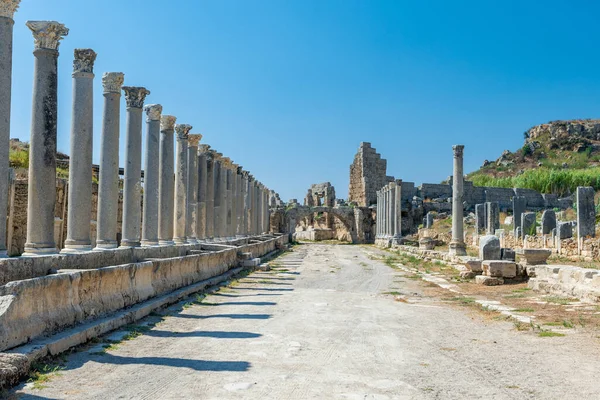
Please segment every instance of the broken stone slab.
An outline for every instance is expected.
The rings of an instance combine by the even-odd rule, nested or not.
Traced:
[[[475,281],[477,284],[489,286],[495,286],[504,284],[504,280],[501,278],[487,276],[481,275],[479,275],[475,277]]]
[[[551,233],[554,228],[556,228],[557,221],[556,220],[556,215],[555,211],[551,210],[545,210],[542,215],[542,221],[541,219],[542,229],[542,234],[546,235]]]
[[[423,238],[419,240],[419,249],[428,250],[432,250],[435,248],[436,242],[434,239],[430,238]]]
[[[490,260],[486,260],[482,262],[483,275],[491,277],[504,278],[515,278],[517,275],[517,270],[516,263],[510,261]]]
[[[483,260],[501,260],[501,251],[500,242],[499,238],[493,235],[487,235],[480,238],[479,253],[479,258]]]
[[[469,270],[477,274],[479,274],[483,272],[482,265],[482,260],[469,260],[465,262],[465,267]]]
[[[557,229],[557,235],[559,239],[565,239],[573,237],[573,226],[572,222],[559,222],[556,229]]]
[[[241,262],[243,263],[241,263],[243,267],[256,267],[260,266],[261,262],[261,259],[259,258],[254,258],[252,259],[246,259]]]
[[[0,353],[0,389],[5,389],[15,385],[19,382],[20,378],[24,376],[28,373],[30,365],[30,360],[26,355],[14,353]]]
[[[520,258],[522,262],[526,265],[540,265],[547,264],[547,259],[551,254],[551,250],[547,249],[517,249],[516,253]]]
[[[471,271],[461,271],[460,274],[460,278],[465,279],[472,279],[476,277],[477,275],[475,272]]]

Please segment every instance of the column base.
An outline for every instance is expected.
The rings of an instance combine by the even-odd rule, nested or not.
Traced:
[[[186,242],[188,244],[197,244],[198,242],[199,241],[195,238],[188,238]]]
[[[65,244],[65,247],[59,252],[62,254],[79,254],[86,253],[92,251],[92,249],[91,245],[72,245],[66,246]]]
[[[403,239],[402,236],[398,235],[396,235],[392,237],[392,244],[398,245],[402,244]]]
[[[170,246],[175,245],[175,242],[172,240],[159,240],[158,244],[160,245],[158,246]]]
[[[125,240],[121,240],[121,244],[120,244],[119,248],[127,248],[140,247],[141,244],[140,241],[135,240],[131,240],[123,239]]]
[[[459,242],[451,242],[449,245],[449,253],[450,255],[461,256],[466,256],[467,254],[466,249],[466,245],[463,241],[463,243]]]
[[[159,241],[157,240],[142,240],[141,242],[141,246],[144,247],[154,247],[159,245]]]
[[[27,245],[25,245],[24,253],[20,256],[25,257],[34,257],[51,255],[58,254],[58,249],[55,247],[31,247]]]
[[[97,239],[96,243],[96,247],[93,250],[95,251],[110,250],[118,248],[118,244],[116,240],[113,241],[109,240],[104,240],[98,241]]]
[[[173,240],[175,244],[179,245],[183,244],[187,244],[187,239],[186,237],[182,237],[180,238],[174,238]]]

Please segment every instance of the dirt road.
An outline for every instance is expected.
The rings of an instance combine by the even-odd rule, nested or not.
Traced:
[[[485,319],[469,309],[442,300],[443,296],[428,296],[426,285],[374,259],[380,251],[368,246],[323,245],[300,245],[276,261],[275,271],[253,273],[229,288],[208,296],[198,304],[188,304],[138,336],[104,350],[102,342],[67,357],[64,369],[44,382],[26,384],[15,392],[19,399],[432,399],[600,399],[600,341],[589,332],[561,337],[542,338],[532,333],[516,331],[512,323]],[[395,301],[390,291],[403,293],[409,302]],[[119,332],[108,337],[115,341],[128,332]],[[152,316],[145,323],[160,321],[160,316]]]

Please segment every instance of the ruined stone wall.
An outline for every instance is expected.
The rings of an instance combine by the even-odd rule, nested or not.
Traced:
[[[12,182],[9,195],[7,229],[7,250],[9,256],[18,256],[23,253],[26,240],[27,216],[28,182],[25,180],[17,180]],[[68,182],[64,179],[56,179],[55,229],[55,241],[58,249],[62,249],[67,233]],[[98,184],[92,183],[92,205],[90,219],[92,246],[95,246],[96,236],[96,223],[98,191]],[[119,193],[119,202],[117,236],[117,240],[121,239],[122,210],[122,193]]]
[[[348,201],[356,203],[359,206],[366,207],[376,204],[377,200],[377,191],[383,187],[388,181],[386,174],[387,162],[368,142],[362,142],[354,159],[354,161],[350,167],[350,180]]]

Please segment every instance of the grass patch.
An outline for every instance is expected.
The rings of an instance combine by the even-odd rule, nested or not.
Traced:
[[[549,331],[543,331],[538,333],[538,336],[543,337],[562,337],[566,336],[565,334],[557,332]]]
[[[447,300],[452,301],[454,301],[460,303],[458,304],[466,305],[470,305],[474,303],[476,299],[471,297],[460,296],[456,296],[458,297],[454,297]]]
[[[513,311],[515,312],[526,313],[530,312],[534,312],[536,311],[532,308],[518,308]]]
[[[567,305],[571,303],[571,302],[575,302],[579,301],[578,299],[562,297],[560,296],[549,296],[544,298],[544,299],[547,303],[551,303],[561,305]]]
[[[45,388],[47,383],[55,376],[60,376],[60,371],[64,368],[59,365],[55,365],[37,362],[33,362],[31,366],[28,381],[33,383],[33,389],[37,390],[41,390]]]

